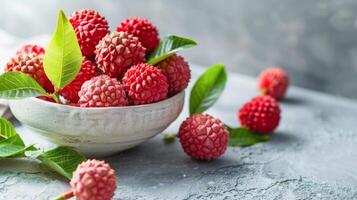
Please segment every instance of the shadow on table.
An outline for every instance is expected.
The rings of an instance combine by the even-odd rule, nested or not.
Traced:
[[[164,143],[161,139],[161,134],[155,138],[143,144],[125,151],[113,156],[104,159],[117,160],[135,160],[136,162],[141,161],[145,162],[147,161],[152,163],[155,162],[161,163],[160,162],[189,162],[201,164],[219,163],[221,159],[216,160],[212,161],[197,161],[192,159],[183,151],[181,146],[178,140],[175,140],[172,144],[168,144]]]
[[[123,176],[136,184],[140,184],[142,186],[157,183],[173,184],[173,180],[177,181],[200,176],[203,173],[214,171],[227,167],[238,166],[242,164],[242,161],[239,154],[226,153],[225,155],[216,160],[210,161],[197,161],[192,159],[183,152],[178,140],[171,144],[165,144],[161,139],[161,134],[155,138],[137,147],[128,150],[111,157],[105,158],[114,168],[118,169],[118,176]]]
[[[273,145],[277,145],[290,146],[294,144],[300,143],[302,139],[292,133],[289,133],[281,131],[276,131],[273,136],[269,142],[273,144]]]
[[[294,96],[289,95],[291,96],[286,96],[285,98],[280,101],[280,103],[288,105],[301,105],[306,103],[306,101],[299,96],[294,95]]]

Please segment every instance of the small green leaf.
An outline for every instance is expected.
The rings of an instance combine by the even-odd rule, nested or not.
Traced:
[[[220,64],[215,64],[208,69],[203,75],[201,75],[194,85],[191,91],[189,103],[189,107],[190,115],[203,112],[212,106],[218,99],[222,93],[225,87],[227,76],[224,65]]]
[[[26,147],[19,135],[18,136],[17,134],[13,136],[1,141],[0,144],[0,158],[19,157],[20,155],[20,157],[24,156],[24,152],[28,150],[33,150],[35,149],[33,145],[28,146]]]
[[[17,135],[16,131],[12,124],[6,119],[5,118],[1,118],[0,121],[0,141],[1,141],[8,138],[13,136],[16,135]]]
[[[269,136],[271,135],[260,135],[253,132],[248,129],[244,128],[228,128],[229,132],[230,132],[229,145],[230,146],[237,147],[235,146],[244,147],[250,146],[255,144],[269,141],[271,137]]]
[[[146,61],[147,59],[148,63],[154,65],[165,59],[169,57],[175,53],[184,49],[193,47],[197,45],[197,44],[194,40],[186,38],[179,37],[174,35],[169,35],[171,36],[167,36],[161,40],[159,45],[158,46],[152,53],[148,55]]]
[[[26,74],[19,72],[6,72],[0,76],[0,98],[7,99],[18,99],[30,97],[34,97],[47,95],[45,90],[32,78]]]
[[[69,179],[71,179],[73,171],[76,169],[79,164],[83,162],[86,158],[78,152],[73,149],[69,147],[56,147],[56,148],[46,151],[39,156],[37,158],[42,161],[43,164],[53,170],[60,174]]]
[[[55,33],[53,35],[49,45],[47,49],[43,60],[45,72],[48,77],[54,86],[61,89],[70,83],[75,77],[78,73],[80,69],[82,61],[82,55],[77,39],[75,32],[71,24],[67,19],[65,15],[61,9],[58,17],[58,21]]]

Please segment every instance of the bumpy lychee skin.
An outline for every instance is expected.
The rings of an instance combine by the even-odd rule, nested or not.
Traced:
[[[29,44],[28,45],[24,45],[22,48],[17,51],[17,54],[29,54],[33,53],[39,55],[43,55],[45,54],[45,50],[42,46]]]
[[[169,94],[172,95],[177,93],[183,90],[187,87],[191,77],[191,72],[189,66],[189,65],[181,56],[177,55],[173,55],[157,64],[157,67],[161,69],[165,76],[167,77],[169,85]]]
[[[238,114],[238,117],[242,126],[247,128],[255,132],[262,134],[270,134],[276,129],[279,124],[280,118],[280,109],[278,104],[276,100],[268,95],[260,96],[254,98],[244,105],[240,110]]]
[[[66,99],[72,103],[77,103],[79,99],[78,93],[81,89],[82,86],[84,82],[98,75],[99,75],[99,71],[96,66],[93,62],[85,58],[83,58],[83,59],[80,71],[72,82],[60,91],[60,94]]]
[[[96,11],[88,9],[83,10],[74,12],[69,19],[69,20],[73,27],[76,33],[77,37],[83,56],[93,57],[94,55],[95,47],[102,38],[109,32],[109,28],[108,23],[105,18]]]
[[[101,75],[91,79],[87,81],[82,85],[81,89],[78,94],[80,98],[79,103],[81,107],[103,107],[126,106],[128,105],[128,101],[123,85],[119,83],[119,81],[106,75]]]
[[[120,25],[116,28],[117,32],[123,31],[133,35],[139,38],[139,40],[146,49],[148,53],[149,52],[153,51],[158,45],[159,44],[159,40],[157,28],[150,22],[147,19],[134,17],[135,18],[128,18],[124,21],[120,23]]]
[[[36,80],[47,92],[51,93],[55,90],[52,84],[46,75],[43,66],[43,56],[32,53],[33,54],[19,54],[12,58],[11,59],[6,65],[5,70],[7,72],[20,72],[28,74],[30,76]]]
[[[36,98],[49,102],[55,103],[57,102],[53,99],[46,96],[40,96]]]
[[[281,99],[285,96],[289,83],[289,79],[287,73],[281,68],[276,67],[272,67],[265,70],[260,74],[259,79],[259,88],[263,94],[266,94],[271,96],[276,99]]]
[[[179,134],[180,142],[184,150],[188,155],[197,160],[211,160],[216,159],[222,155],[223,155],[227,148],[228,142],[228,131],[225,125],[218,119],[211,116],[207,114],[196,114],[189,117],[182,123],[179,129]]]
[[[145,56],[145,48],[141,44],[137,38],[130,34],[123,32],[112,32],[104,37],[99,43],[96,47],[96,56],[95,58],[99,68],[106,74],[114,78],[122,77],[127,70],[130,66],[144,62]]]
[[[94,159],[92,160],[88,160],[78,165],[77,169],[73,172],[73,176],[70,182],[71,187],[74,194],[78,200],[110,200],[114,195],[116,188],[116,181],[115,172],[108,164],[103,161],[99,161]]]
[[[125,74],[123,78],[123,83],[127,92],[130,103],[134,105],[148,104],[156,102],[162,100],[166,98],[168,93],[168,82],[166,77],[161,70],[149,64],[141,63],[130,68]]]

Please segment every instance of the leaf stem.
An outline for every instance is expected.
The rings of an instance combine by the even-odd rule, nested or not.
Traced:
[[[178,136],[178,134],[165,134],[163,139],[165,143],[168,143],[166,144],[174,142],[175,140]]]
[[[56,101],[56,103],[62,104],[62,103],[59,96],[59,90],[61,89],[55,88],[55,92],[53,94],[49,94],[48,96]]]
[[[72,190],[69,191],[61,195],[54,198],[53,200],[66,200],[70,198],[74,197],[74,194]]]

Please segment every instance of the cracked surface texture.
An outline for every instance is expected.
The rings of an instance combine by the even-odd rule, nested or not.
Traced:
[[[219,200],[248,199],[258,200],[262,199],[357,199],[357,131],[356,127],[357,117],[357,103],[353,101],[335,97],[298,88],[291,87],[285,100],[281,102],[282,119],[277,131],[270,142],[246,148],[228,148],[226,154],[219,159],[211,162],[200,162],[190,159],[182,150],[178,141],[172,144],[162,143],[162,134],[137,147],[105,159],[116,169],[118,184],[114,200],[175,200],[184,199],[188,200],[205,199]],[[21,160],[0,161],[0,199],[49,199],[68,189],[69,185],[62,179],[42,169],[38,163]],[[219,118],[230,126],[238,126],[236,115],[237,110],[247,101],[258,93],[256,80],[243,76],[231,73],[227,87],[222,97],[214,107],[207,112]],[[35,142],[41,146],[51,145],[42,141],[17,123],[17,129],[28,144]],[[167,129],[166,133],[176,133],[179,125],[187,115],[187,104],[185,109],[178,120]],[[193,81],[202,72],[202,68],[193,65]]]

